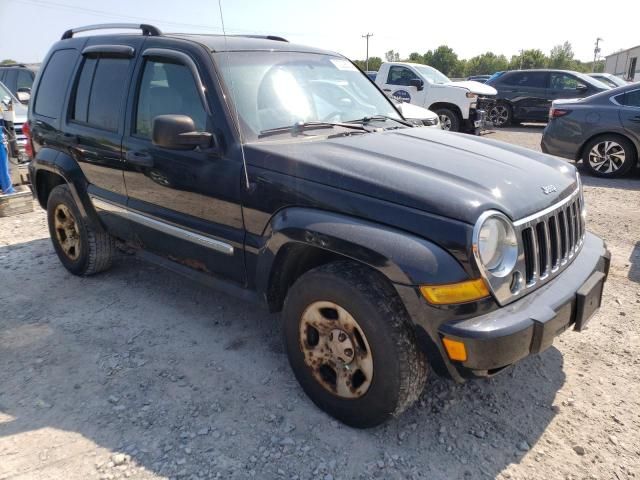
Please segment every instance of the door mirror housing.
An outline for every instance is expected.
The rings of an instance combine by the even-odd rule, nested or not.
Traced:
[[[424,89],[424,81],[420,79],[411,79],[410,82],[410,86],[416,87],[418,91],[420,91]]]
[[[586,92],[588,89],[587,85],[579,84],[576,86],[576,90],[581,93]]]
[[[175,150],[190,150],[198,147],[202,149],[207,149],[213,146],[218,147],[213,133],[197,131],[193,119],[185,115],[170,114],[172,115],[159,115],[153,119],[152,134],[152,141],[154,145],[165,148]]]
[[[31,95],[31,90],[27,88],[21,88],[16,92],[16,96],[18,100],[22,103],[27,103],[30,101]]]

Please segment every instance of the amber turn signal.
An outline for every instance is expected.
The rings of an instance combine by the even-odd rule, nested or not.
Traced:
[[[489,296],[489,291],[483,279],[472,280],[453,284],[433,285],[424,285],[420,287],[421,293],[429,303],[437,305],[463,303],[484,298]]]
[[[461,361],[463,362],[467,360],[467,354],[465,346],[462,342],[445,337],[442,340],[448,355],[451,360]]]

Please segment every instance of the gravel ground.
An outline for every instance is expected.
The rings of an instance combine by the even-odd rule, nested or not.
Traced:
[[[110,272],[91,278],[77,278],[67,273],[57,260],[50,243],[42,210],[0,221],[0,479],[232,478],[237,479],[466,478],[627,479],[640,477],[640,211],[640,178],[604,181],[584,176],[589,228],[605,238],[614,256],[602,307],[585,333],[565,332],[547,352],[525,360],[495,378],[457,385],[432,375],[420,401],[402,416],[376,429],[360,431],[343,426],[317,409],[304,395],[290,371],[280,341],[278,317],[129,257],[123,257]],[[541,128],[531,126],[490,133],[491,137],[538,149]]]

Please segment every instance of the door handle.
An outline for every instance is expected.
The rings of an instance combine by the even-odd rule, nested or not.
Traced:
[[[387,92],[391,92],[391,89],[383,89],[383,91]]]
[[[640,123],[640,116],[636,116],[631,118],[631,121],[635,122]]]
[[[149,154],[145,152],[137,151],[127,151],[125,155],[125,160],[130,163],[138,166],[152,168],[154,165],[153,157]]]

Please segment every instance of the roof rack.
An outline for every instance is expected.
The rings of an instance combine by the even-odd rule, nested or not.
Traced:
[[[114,23],[110,24],[97,24],[71,29],[64,32],[61,38],[62,40],[72,38],[77,33],[95,30],[108,29],[131,29],[142,30],[142,34],[146,36],[159,36],[163,34],[158,28],[152,25],[146,24],[115,23]]]
[[[290,42],[286,39],[282,37],[273,35],[231,35],[229,36],[240,37],[253,38],[260,39],[264,39],[289,43]]]
[[[0,64],[0,67],[18,67],[27,68],[27,65],[20,63],[9,63],[7,64]]]

